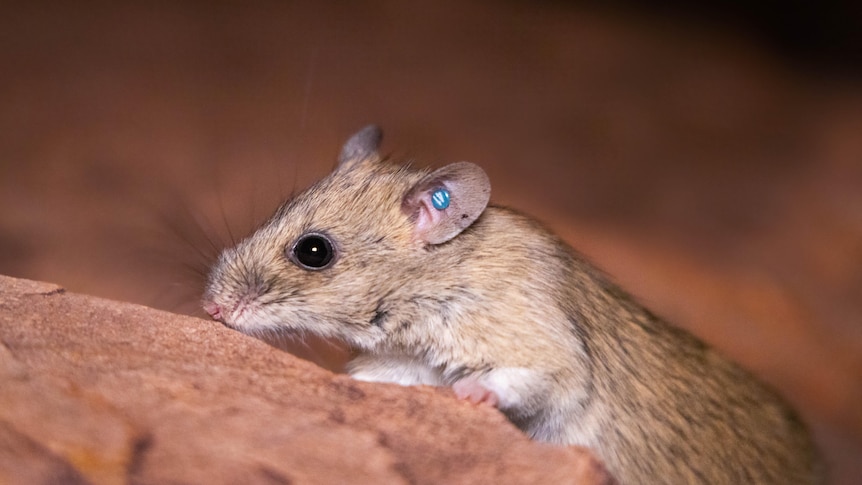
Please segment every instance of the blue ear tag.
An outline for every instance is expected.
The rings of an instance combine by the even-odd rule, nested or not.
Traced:
[[[441,211],[449,207],[450,203],[450,195],[448,191],[444,188],[440,188],[433,192],[431,197],[432,201],[432,204],[436,209]]]

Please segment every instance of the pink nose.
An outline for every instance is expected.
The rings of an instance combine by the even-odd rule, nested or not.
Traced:
[[[204,310],[215,320],[220,320],[223,316],[221,306],[214,302],[210,301],[204,301],[202,305]]]

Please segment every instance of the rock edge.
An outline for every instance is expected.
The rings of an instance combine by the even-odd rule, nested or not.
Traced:
[[[5,483],[397,483],[611,483],[600,464],[586,449],[557,447],[530,441],[493,409],[477,408],[456,400],[448,390],[363,383],[335,374],[213,322],[68,292],[56,285],[0,276],[0,482]]]

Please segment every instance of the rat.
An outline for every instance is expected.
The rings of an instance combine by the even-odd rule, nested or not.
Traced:
[[[470,162],[456,162],[433,171],[392,162],[378,154],[383,132],[372,124],[352,136],[343,147],[334,172],[285,202],[249,237],[222,252],[209,272],[202,306],[214,319],[250,335],[284,331],[338,339],[358,352],[346,368],[358,380],[414,385],[450,386],[459,398],[496,407],[532,439],[563,445],[590,447],[620,483],[800,484],[824,481],[819,458],[805,425],[776,392],[685,330],[667,323],[643,307],[576,251],[536,221],[512,209],[490,205],[490,180],[482,168]]]

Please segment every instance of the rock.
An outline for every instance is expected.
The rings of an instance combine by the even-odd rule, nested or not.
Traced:
[[[214,322],[67,292],[55,285],[0,276],[0,482],[5,483],[545,483],[611,483],[600,463],[585,449],[557,447],[530,441],[494,409],[469,405],[455,399],[449,390],[364,383],[330,372]]]

